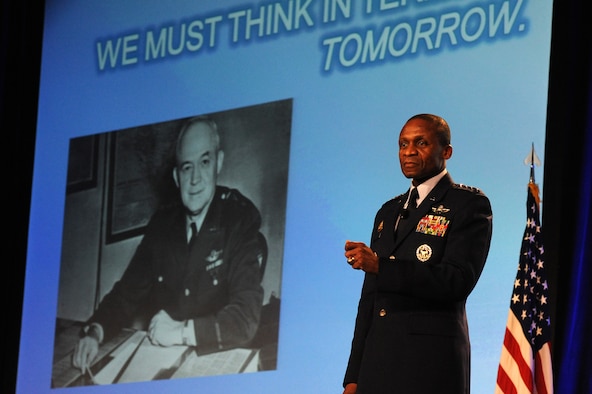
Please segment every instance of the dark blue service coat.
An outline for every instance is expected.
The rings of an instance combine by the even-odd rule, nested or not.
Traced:
[[[408,217],[400,220],[395,234],[395,223],[407,198],[407,193],[385,203],[376,215],[370,246],[380,258],[379,274],[366,274],[359,303],[352,346],[344,383],[358,382],[358,394],[469,394],[470,378],[470,343],[465,308],[465,302],[480,276],[488,254],[492,231],[492,213],[489,199],[478,189],[453,183],[448,173],[439,182],[416,210],[412,210]]]

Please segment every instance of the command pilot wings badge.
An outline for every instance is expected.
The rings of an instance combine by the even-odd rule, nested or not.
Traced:
[[[218,268],[223,264],[223,260],[222,256],[223,254],[223,250],[217,250],[213,249],[210,253],[205,259],[208,264],[206,266],[206,270],[210,275],[212,279],[212,284],[217,287],[218,284]]]
[[[446,208],[442,205],[437,206],[439,207],[432,207],[432,212],[437,213],[435,214],[440,214],[449,212],[451,210],[448,208]]]

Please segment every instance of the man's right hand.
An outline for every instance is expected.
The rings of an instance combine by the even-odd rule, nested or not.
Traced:
[[[82,373],[85,373],[87,368],[89,368],[91,363],[96,357],[98,353],[99,347],[99,341],[91,335],[81,338],[75,347],[72,360],[73,366],[81,369]]]
[[[355,394],[357,390],[357,384],[355,383],[348,383],[345,387],[343,394]]]

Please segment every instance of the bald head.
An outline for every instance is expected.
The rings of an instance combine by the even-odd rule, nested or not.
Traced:
[[[446,162],[452,155],[453,148],[450,144],[450,130],[446,121],[442,118],[438,116],[429,114],[420,114],[412,117],[405,123],[399,135],[399,157],[401,169],[405,177],[412,179],[414,185],[418,185],[443,171],[446,167]]]

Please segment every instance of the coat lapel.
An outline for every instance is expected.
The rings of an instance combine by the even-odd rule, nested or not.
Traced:
[[[187,235],[185,214],[183,209],[177,209],[170,219],[170,230],[165,235],[168,239],[166,243],[168,246],[168,256],[171,256],[170,260],[166,262],[160,262],[163,266],[164,272],[173,277],[177,280],[185,274],[187,261],[189,253],[189,249],[187,243]]]

